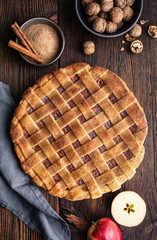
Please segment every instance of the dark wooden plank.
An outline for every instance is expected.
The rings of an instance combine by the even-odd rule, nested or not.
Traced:
[[[143,33],[140,38],[144,45],[144,49],[142,53],[138,55],[132,54],[129,49],[129,43],[123,44],[124,36],[114,39],[104,39],[95,36],[85,30],[77,18],[74,6],[74,1],[66,0],[60,1],[59,10],[59,22],[65,35],[66,43],[65,50],[60,60],[60,65],[63,67],[74,62],[84,61],[92,65],[98,65],[103,66],[113,71],[117,74],[128,84],[129,88],[133,91],[144,109],[148,120],[149,132],[145,144],[146,152],[144,160],[133,179],[127,182],[122,186],[121,190],[114,193],[105,194],[102,198],[95,200],[85,200],[77,202],[71,202],[64,199],[60,200],[61,213],[63,217],[65,212],[71,212],[91,222],[104,216],[111,217],[110,208],[112,200],[118,192],[125,190],[132,190],[137,192],[145,199],[147,206],[147,214],[143,223],[137,227],[133,228],[120,227],[122,231],[123,239],[131,240],[132,239],[155,239],[156,235],[155,228],[156,224],[155,219],[155,200],[157,197],[155,187],[155,144],[155,136],[153,132],[155,128],[155,114],[156,108],[155,99],[156,101],[155,90],[156,85],[155,82],[157,62],[157,51],[156,40],[149,37],[147,33],[148,24],[155,24],[156,18],[157,1],[144,1],[144,9],[141,19],[150,19],[150,22],[143,26]],[[81,49],[82,43],[87,40],[92,40],[96,45],[96,52],[90,56],[85,56]],[[75,227],[71,225],[72,235],[72,239],[77,240],[82,239],[86,239],[86,233],[79,234]],[[120,50],[123,45],[125,49],[123,53]]]
[[[58,5],[57,0],[52,0],[44,1],[40,0],[32,1],[24,1],[20,0],[14,1],[10,1],[0,0],[0,26],[1,24],[0,33],[0,80],[10,86],[11,92],[15,100],[19,101],[23,93],[27,88],[35,83],[38,78],[54,69],[58,68],[58,62],[48,67],[40,67],[40,68],[32,66],[23,61],[18,53],[7,46],[9,40],[11,39],[15,40],[15,36],[10,27],[10,26],[15,20],[21,25],[27,20],[33,17],[38,16],[42,16],[49,17],[57,13],[58,9]],[[14,215],[10,212],[0,207],[0,240],[15,240],[19,239],[26,240],[38,240],[42,238],[27,226]],[[54,210],[56,210],[59,214],[59,203],[58,199],[50,195],[46,191],[42,190],[45,196]]]

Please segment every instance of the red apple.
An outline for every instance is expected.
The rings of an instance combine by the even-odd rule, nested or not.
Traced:
[[[121,232],[117,224],[112,220],[108,218],[104,217],[93,223],[93,225],[89,228],[87,236],[87,240],[122,240]]]

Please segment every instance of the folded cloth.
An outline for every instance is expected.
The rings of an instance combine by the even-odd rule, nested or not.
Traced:
[[[13,145],[9,134],[10,128],[10,124],[14,109],[15,109],[15,103],[10,95],[9,87],[0,81],[0,204],[12,212],[27,225],[38,233],[42,235],[43,239],[50,240],[70,240],[70,231],[66,223],[51,207],[41,192],[38,186],[34,184],[28,175],[24,173],[20,166],[19,161],[14,151]]]

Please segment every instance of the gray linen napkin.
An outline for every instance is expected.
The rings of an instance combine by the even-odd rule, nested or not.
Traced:
[[[43,195],[40,191],[38,186],[34,184],[28,175],[24,173],[20,166],[19,161],[15,154],[9,133],[10,129],[10,124],[13,114],[15,107],[15,103],[10,95],[9,86],[4,84],[5,83],[0,82],[0,204],[12,212],[27,225],[38,233],[41,234],[44,239],[49,240],[70,240],[70,231],[66,223],[51,207]]]

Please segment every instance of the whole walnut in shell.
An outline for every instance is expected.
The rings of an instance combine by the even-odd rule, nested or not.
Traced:
[[[106,20],[109,20],[110,17],[108,12],[100,12],[99,14],[99,18],[100,17]]]
[[[134,4],[135,0],[126,0],[126,5],[128,6],[132,6]]]
[[[85,7],[89,4],[93,2],[93,0],[82,0],[82,6]]]
[[[106,28],[106,32],[111,33],[113,33],[117,31],[117,24],[110,21],[107,21]]]
[[[133,9],[129,6],[125,6],[127,7],[124,7],[123,11],[123,15],[124,17],[123,16],[124,21],[129,21],[132,17],[134,13]]]
[[[117,26],[117,30],[121,28],[123,25],[123,21],[122,21],[118,23]]]
[[[101,8],[101,10],[105,12],[109,12],[113,7],[114,3],[113,0],[101,0],[100,4]]]
[[[110,17],[112,21],[112,22],[117,23],[121,22],[123,18],[123,10],[122,9],[118,7],[115,7],[111,9],[110,13]]]
[[[92,3],[88,5],[87,6],[85,10],[86,14],[90,16],[95,15],[97,15],[100,11],[100,5],[96,3]]]
[[[93,15],[93,16],[88,17],[88,21],[90,24],[97,18],[99,17],[97,15]]]
[[[83,50],[86,55],[89,55],[94,53],[95,51],[95,44],[91,41],[87,41],[83,43]]]
[[[134,38],[135,36],[135,38],[140,36],[142,33],[142,29],[140,25],[139,24],[135,24],[133,28],[129,31],[129,35]]]
[[[93,21],[93,25],[92,26],[94,31],[101,33],[103,33],[105,31],[106,27],[106,20],[98,17],[98,18]]]
[[[126,5],[126,0],[116,0],[114,1],[116,6],[122,8],[124,8]]]

